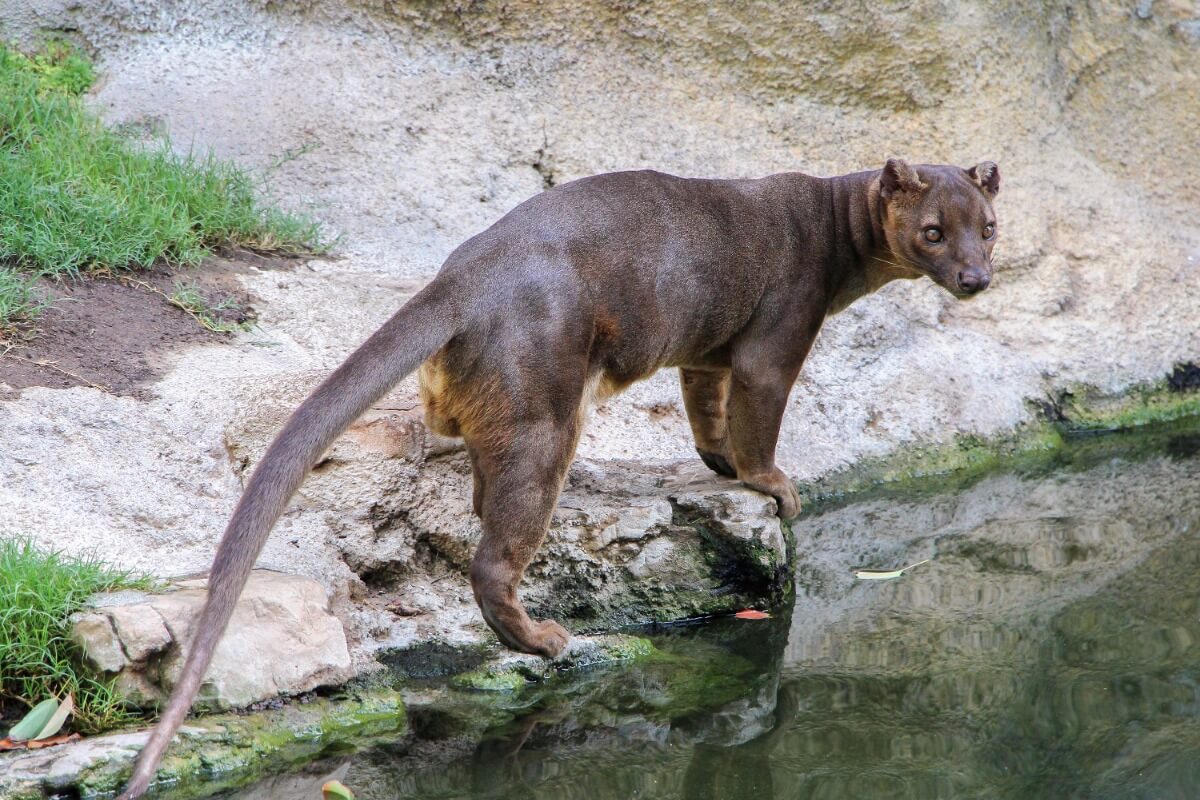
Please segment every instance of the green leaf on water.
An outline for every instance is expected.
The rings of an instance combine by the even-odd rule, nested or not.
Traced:
[[[900,569],[887,571],[883,570],[858,569],[853,571],[856,578],[864,580],[882,580],[899,578],[907,571],[915,567],[930,561],[930,559],[926,559],[907,566]]]
[[[38,741],[52,737],[60,731],[68,717],[74,710],[74,702],[73,695],[69,694],[57,707],[55,712],[36,736],[31,737],[33,740]]]
[[[57,699],[49,699],[40,703],[30,710],[20,722],[9,731],[9,738],[14,741],[25,741],[36,737],[55,715],[61,705]]]

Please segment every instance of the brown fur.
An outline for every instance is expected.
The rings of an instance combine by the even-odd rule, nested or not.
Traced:
[[[700,456],[712,469],[775,497],[781,516],[794,517],[800,506],[795,486],[774,463],[776,440],[790,390],[825,317],[891,280],[927,275],[959,297],[982,290],[990,279],[992,245],[981,233],[994,219],[990,202],[999,188],[999,170],[989,161],[968,170],[949,166],[915,166],[893,159],[881,170],[823,179],[790,172],[755,180],[691,180],[650,172],[612,173],[568,183],[534,197],[452,253],[436,279],[363,344],[295,412],[257,467],[221,541],[213,566],[209,596],[179,682],[122,798],[143,794],[167,745],[187,712],[256,557],[289,498],[335,436],[402,377],[421,366],[421,394],[432,429],[465,438],[475,480],[473,504],[485,530],[469,573],[482,616],[509,648],[555,657],[570,637],[557,622],[530,620],[517,596],[519,583],[543,538],[580,434],[584,409],[593,398],[608,396],[666,366],[679,368],[686,408]]]

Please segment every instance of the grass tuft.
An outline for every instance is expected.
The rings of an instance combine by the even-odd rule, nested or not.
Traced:
[[[40,91],[50,91],[77,96],[86,91],[94,82],[95,74],[90,62],[83,58],[68,41],[52,40],[45,44],[39,53],[28,55],[6,48],[5,49],[15,68],[35,77]]]
[[[176,281],[174,290],[168,297],[169,302],[188,313],[205,329],[219,333],[232,333],[251,329],[254,325],[250,320],[242,318],[236,303],[232,298],[226,297],[214,302],[202,294],[197,286]],[[235,312],[240,319],[236,321],[231,321],[225,318],[226,312]]]
[[[52,44],[31,57],[0,44],[0,326],[36,315],[39,304],[30,284],[39,277],[144,269],[158,262],[181,265],[195,264],[215,248],[231,246],[276,253],[314,252],[324,248],[319,225],[265,205],[250,174],[210,155],[176,154],[165,137],[145,146],[107,128],[84,106],[79,96],[93,81],[92,67],[66,44]]]
[[[74,729],[88,734],[118,726],[131,718],[109,681],[99,679],[82,666],[81,653],[69,639],[70,615],[81,608],[89,595],[124,588],[152,589],[152,579],[115,569],[91,558],[70,556],[38,549],[27,538],[0,539],[0,703],[30,706],[48,698],[74,693],[76,705]]]
[[[0,331],[9,322],[19,321],[37,315],[44,307],[44,302],[34,290],[34,281],[29,276],[0,265]]]

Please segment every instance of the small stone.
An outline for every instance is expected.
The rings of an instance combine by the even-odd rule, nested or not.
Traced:
[[[342,624],[330,611],[324,588],[311,579],[260,570],[253,572],[208,670],[200,694],[201,700],[217,708],[243,707],[279,696],[301,693],[323,685],[338,684],[352,677],[353,671]],[[128,594],[124,603],[77,616],[72,636],[81,644],[88,660],[107,672],[116,673],[117,684],[132,704],[153,705],[165,699],[182,669],[186,648],[195,634],[195,625],[207,595],[199,581],[185,581],[185,588],[162,595]]]
[[[163,652],[171,643],[172,638],[162,618],[151,604],[141,602],[112,608],[106,612],[112,621],[114,629],[129,660],[135,662],[144,662],[153,655]]]
[[[1173,24],[1171,30],[1190,44],[1196,44],[1200,43],[1200,19],[1190,19]]]
[[[84,651],[86,661],[97,670],[110,673],[117,673],[126,666],[127,661],[119,639],[113,628],[111,620],[106,614],[97,612],[82,612],[72,616],[71,640]]]

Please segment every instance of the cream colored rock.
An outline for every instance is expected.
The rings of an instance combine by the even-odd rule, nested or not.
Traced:
[[[200,701],[216,708],[242,707],[277,696],[298,694],[321,686],[343,682],[353,674],[342,623],[330,613],[324,588],[311,579],[259,570],[253,573],[231,620],[229,631],[217,649],[200,693]],[[93,665],[114,676],[127,698],[140,705],[153,705],[163,700],[178,677],[184,653],[194,634],[194,626],[206,596],[205,581],[191,580],[179,582],[174,590],[164,594],[122,593],[118,596],[99,596],[90,610],[77,614],[73,621],[73,637]]]

